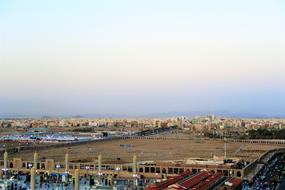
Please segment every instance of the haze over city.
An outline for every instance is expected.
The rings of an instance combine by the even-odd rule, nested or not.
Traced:
[[[285,190],[285,18],[285,1],[279,0],[140,0],[48,0],[44,1],[28,0],[0,0],[0,190],[275,190]]]
[[[285,33],[284,29],[285,11],[284,1],[279,0],[267,1],[263,0],[219,1],[159,1],[119,1],[111,0],[107,1],[0,1],[0,114],[41,115],[101,114],[140,115],[174,112],[180,113],[191,112],[215,112],[221,110],[236,113],[246,113],[273,116],[285,116],[285,44]]]

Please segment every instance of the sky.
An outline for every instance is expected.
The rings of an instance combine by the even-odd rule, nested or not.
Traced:
[[[285,116],[285,1],[281,0],[215,0],[119,0],[94,0],[90,1],[58,0],[41,1],[35,0],[0,0],[0,113],[11,113],[28,115],[102,114],[108,113],[132,115],[172,112],[190,112],[195,111],[208,112],[222,110],[245,113],[264,114],[274,116]]]

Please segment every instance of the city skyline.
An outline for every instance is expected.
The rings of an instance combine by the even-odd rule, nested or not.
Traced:
[[[226,110],[230,112],[285,117],[285,29],[284,25],[285,15],[285,3],[281,1],[240,1],[236,2],[220,1],[142,1],[138,2],[128,1],[51,1],[44,2],[34,1],[0,1],[0,114],[41,115],[113,114],[124,115],[144,115],[158,113],[213,112],[219,110]]]

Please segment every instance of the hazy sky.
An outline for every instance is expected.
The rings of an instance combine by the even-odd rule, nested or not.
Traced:
[[[177,112],[227,110],[231,111],[275,115],[285,115],[285,0],[279,0],[191,0],[119,0],[67,1],[51,0],[42,1],[0,0],[0,113],[40,114],[74,114],[97,113],[140,114],[177,111]]]

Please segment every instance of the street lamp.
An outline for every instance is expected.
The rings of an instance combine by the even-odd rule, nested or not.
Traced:
[[[56,168],[58,173],[57,172],[57,176],[56,185],[58,186],[59,181],[59,177],[60,173],[59,175],[60,164],[56,164]]]
[[[133,175],[134,181],[134,185],[137,186],[138,186],[138,174],[134,173]]]
[[[85,167],[87,176],[88,178],[90,166],[87,166]]]
[[[7,175],[6,177],[8,170],[8,168],[3,168],[1,172],[3,171],[4,172],[4,176],[6,179]]]
[[[102,177],[103,173],[100,171],[97,173],[98,177],[98,182],[100,186],[102,183]]]
[[[60,164],[56,164],[56,168],[59,175],[59,169],[61,168]]]

